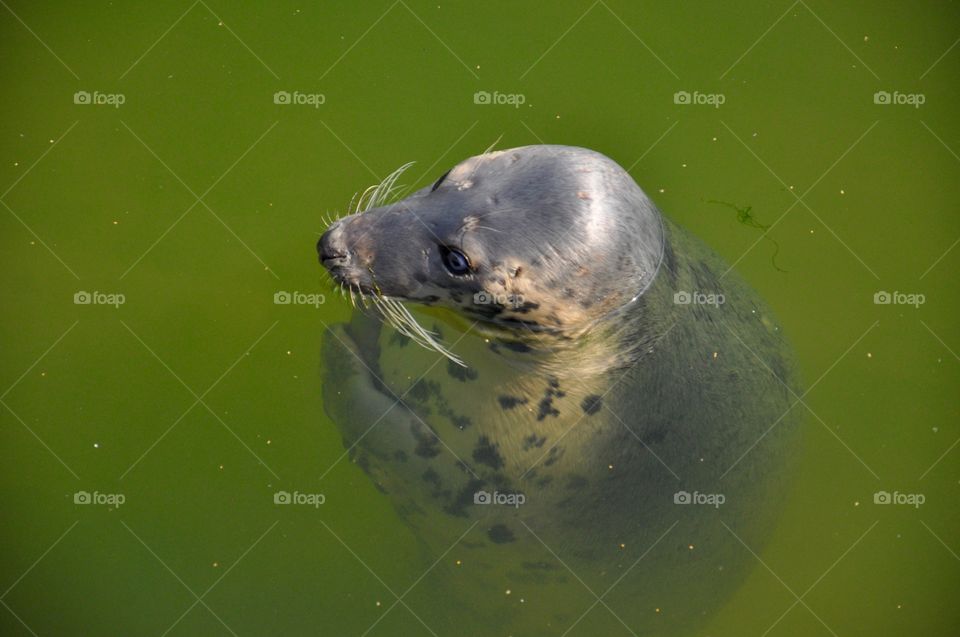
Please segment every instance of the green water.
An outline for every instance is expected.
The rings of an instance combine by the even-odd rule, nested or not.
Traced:
[[[408,185],[425,186],[455,162],[489,148],[557,142],[596,148],[623,164],[664,211],[723,255],[767,300],[792,338],[809,388],[801,475],[775,536],[756,559],[754,573],[703,633],[710,635],[952,635],[960,623],[959,399],[960,339],[956,280],[960,159],[958,8],[955,3],[645,3],[409,2],[392,4],[228,3],[10,3],[0,10],[4,98],[0,105],[0,216],[2,529],[0,634],[9,635],[364,635],[408,635],[431,634],[394,595],[415,611],[438,600],[412,535],[358,467],[350,463],[320,401],[319,354],[324,325],[349,318],[349,305],[331,294],[313,252],[326,212],[343,213],[354,195],[409,160]],[[597,608],[569,634],[582,635],[630,633]],[[277,490],[326,495],[319,507],[273,504]],[[273,303],[278,291],[329,295],[321,306]],[[925,295],[921,306],[873,303],[877,291]],[[877,491],[923,495],[923,505],[874,504]],[[273,103],[276,91],[324,96],[323,105]],[[677,91],[724,96],[722,105],[673,103]],[[923,105],[873,103],[880,90],[924,97]],[[523,105],[473,103],[476,91],[522,96]],[[74,103],[77,91],[123,96],[123,105]],[[79,492],[122,495],[123,504],[75,504]],[[94,293],[122,305],[73,303],[80,291]]]

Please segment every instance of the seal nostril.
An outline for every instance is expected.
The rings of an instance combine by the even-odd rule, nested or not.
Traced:
[[[323,234],[317,244],[317,251],[322,262],[345,260],[348,256],[348,251],[341,246],[337,244],[334,238],[334,229],[330,229]]]

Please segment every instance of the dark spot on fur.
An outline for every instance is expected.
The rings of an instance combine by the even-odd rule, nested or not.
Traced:
[[[524,438],[522,447],[524,451],[528,451],[533,448],[538,448],[542,447],[546,440],[546,437],[540,436],[534,433]]]
[[[581,407],[584,412],[589,415],[593,415],[600,411],[602,407],[602,396],[594,394],[592,394],[585,397],[581,403]]]
[[[504,461],[497,450],[497,445],[491,442],[487,436],[480,436],[477,446],[472,453],[472,457],[475,461],[488,466],[495,470],[502,468],[504,465]]]
[[[414,452],[417,456],[425,458],[432,458],[440,454],[440,445],[437,435],[431,430],[425,433],[424,431],[425,427],[420,422],[415,422],[411,427],[411,432],[417,442]]]
[[[528,353],[533,350],[526,344],[522,342],[516,341],[505,341],[501,343],[504,347],[512,351],[520,353]]]
[[[544,466],[550,466],[554,464],[563,454],[563,449],[555,446],[556,447],[551,448],[547,455],[547,458],[544,462]]]
[[[439,488],[441,485],[441,480],[439,474],[435,470],[431,468],[427,468],[421,476],[423,480],[434,485]]]
[[[464,382],[476,380],[478,377],[478,373],[475,369],[467,367],[463,367],[455,363],[451,360],[447,360],[447,374],[459,381]]]
[[[529,399],[506,395],[502,395],[497,398],[502,410],[509,410],[515,408],[516,406],[526,404]]]
[[[515,537],[512,531],[505,524],[496,524],[488,530],[488,536],[493,542],[498,544],[509,543],[515,541]]]
[[[552,416],[556,417],[560,415],[560,411],[553,407],[553,398],[549,396],[544,398],[539,402],[538,407],[537,420],[540,421],[544,420],[548,416]]]
[[[418,403],[424,403],[432,396],[440,396],[441,393],[440,386],[436,381],[421,379],[409,389],[406,395]]]
[[[525,302],[512,308],[515,312],[522,314],[528,313],[533,310],[539,309],[540,305],[539,303],[531,302]]]
[[[465,486],[458,491],[457,495],[448,505],[444,507],[444,511],[449,514],[460,517],[467,517],[466,507],[474,505],[474,494],[483,487],[485,481],[473,479],[467,482]]]

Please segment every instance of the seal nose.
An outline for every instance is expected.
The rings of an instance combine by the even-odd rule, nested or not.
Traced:
[[[321,237],[317,244],[317,249],[320,260],[325,267],[329,268],[342,265],[347,262],[349,255],[347,249],[340,243],[341,230],[339,221],[328,229]]]

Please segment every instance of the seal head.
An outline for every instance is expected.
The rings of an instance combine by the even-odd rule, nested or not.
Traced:
[[[533,332],[560,333],[574,338],[610,313],[634,301],[653,280],[663,257],[663,228],[658,211],[625,170],[604,155],[585,148],[541,145],[515,148],[472,157],[454,166],[434,183],[397,202],[345,217],[332,224],[317,244],[320,259],[337,283],[361,294],[451,308],[467,317],[506,329],[525,328]]]

